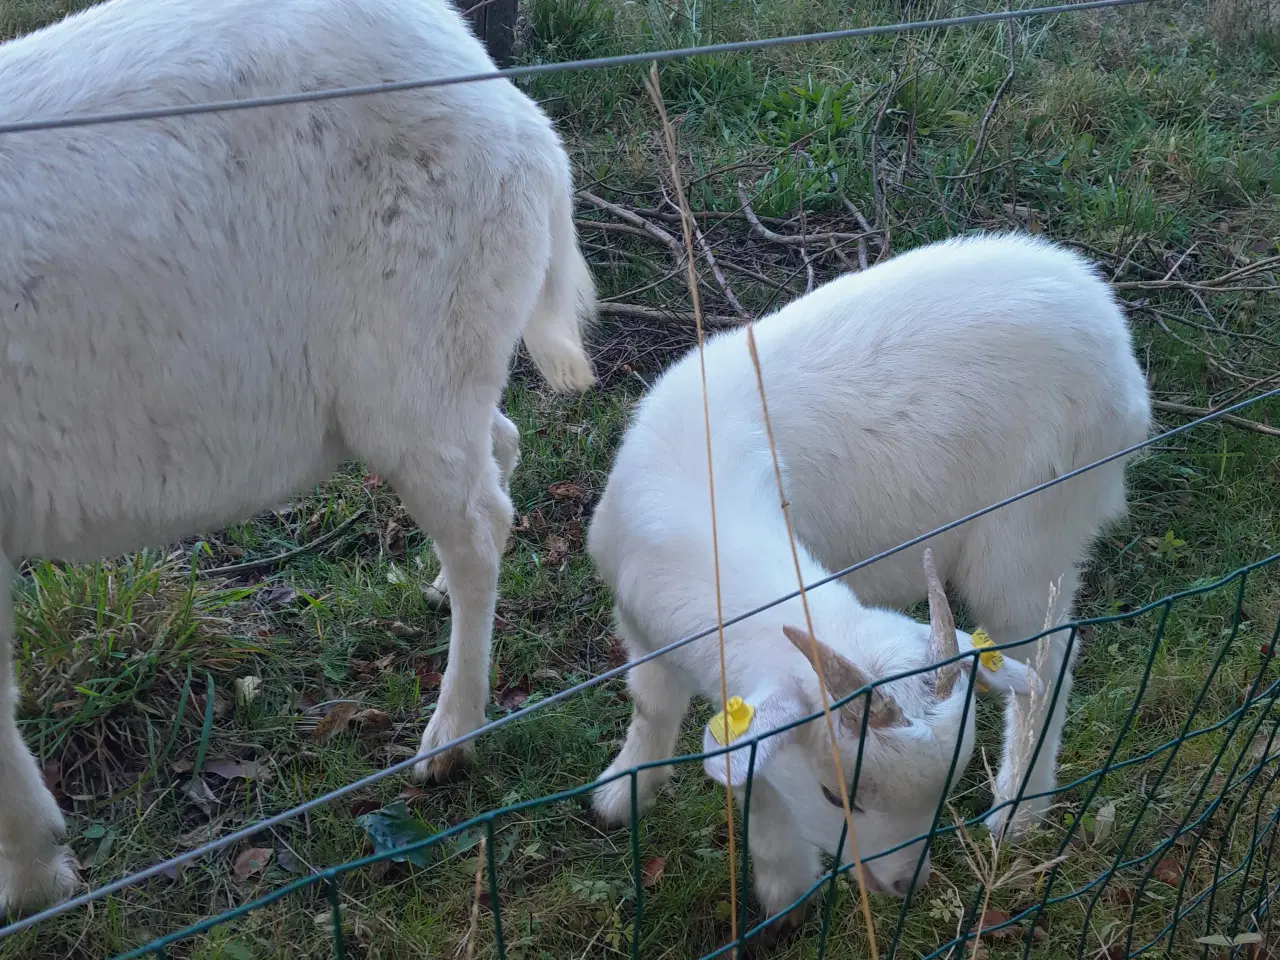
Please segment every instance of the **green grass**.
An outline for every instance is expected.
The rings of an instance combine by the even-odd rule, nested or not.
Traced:
[[[1128,285],[1169,275],[1202,281],[1280,250],[1280,32],[1272,0],[1216,0],[1036,21],[1015,26],[1015,77],[988,121],[982,155],[971,162],[980,124],[1008,70],[1007,35],[999,26],[666,63],[660,73],[694,209],[723,213],[703,225],[738,299],[753,313],[804,292],[807,256],[818,282],[858,262],[855,244],[782,247],[755,236],[739,213],[739,181],[771,228],[786,234],[858,230],[843,201],[889,229],[893,252],[975,228],[1026,226],[1086,250]],[[17,584],[23,731],[56,787],[89,881],[97,886],[413,754],[443,671],[448,618],[428,609],[417,588],[435,574],[433,553],[390,489],[355,465],[286,509],[163,551],[81,567],[32,561]],[[550,398],[520,365],[505,404],[524,436],[512,493],[520,518],[503,570],[495,643],[493,718],[618,664],[606,593],[593,578],[582,536],[631,404],[663,366],[693,342],[683,278],[665,247],[640,236],[588,227],[582,231],[604,297],[676,311],[665,319],[605,316],[593,337],[603,385],[583,398]],[[617,751],[629,712],[623,684],[614,681],[482,739],[471,775],[425,794],[395,779],[256,837],[250,845],[275,851],[265,870],[237,878],[238,847],[0,943],[3,958],[101,957],[123,951],[367,850],[355,818],[403,795],[413,813],[435,828],[591,780]],[[1080,598],[1083,615],[1122,613],[1280,550],[1280,439],[1217,424],[1158,447],[1131,469],[1132,517],[1100,541]],[[495,844],[508,955],[530,959],[629,955],[634,896],[628,831],[601,831],[576,799],[500,819]],[[901,5],[824,0],[525,0],[524,58],[531,62],[893,21]],[[1126,287],[1139,353],[1158,399],[1200,407],[1224,403],[1280,369],[1280,309],[1275,292],[1170,290]],[[1137,757],[1177,735],[1222,643],[1230,644],[1192,727],[1221,721],[1258,673],[1259,652],[1280,618],[1280,572],[1267,568],[1248,578],[1239,630],[1234,631],[1234,586],[1177,604],[1117,760]],[[663,858],[662,878],[645,890],[644,957],[694,958],[726,941],[729,905],[723,799],[696,767],[685,767],[638,830],[641,862]],[[563,130],[584,187],[621,205],[663,212],[656,121],[640,67],[542,77],[529,86]],[[349,957],[467,956],[478,835],[446,841],[428,867],[360,868],[342,883]],[[1117,819],[1107,838],[1071,847],[1053,889],[1059,894],[1088,884],[1108,866],[1141,809],[1128,856],[1152,850],[1193,806],[1202,779],[1211,800],[1249,739],[1241,731],[1215,771],[1218,731],[1166,752],[1105,778],[1084,825],[1110,804]],[[1097,769],[1124,727],[1157,629],[1155,612],[1093,630],[1078,676],[1060,769],[1064,784]],[[1131,911],[1136,947],[1161,930],[1176,892],[1153,881],[1135,902],[1143,867],[1134,867],[1085,897],[1054,906],[1036,956],[1120,957]],[[170,956],[230,959],[327,955],[327,895],[318,885],[170,949]],[[905,917],[899,956],[922,956],[955,934],[955,905],[974,902],[985,860],[952,837],[936,844],[935,877]],[[264,557],[313,541],[363,509],[346,533],[264,576],[229,581],[190,575],[190,558],[204,568]],[[1166,853],[1195,894],[1210,884],[1226,814],[1217,814],[1199,847],[1177,842]],[[853,893],[843,880],[836,887],[827,957],[868,956]],[[1053,857],[1067,813],[1087,795],[1088,783],[1064,793],[1057,826],[1001,857],[996,874]],[[68,8],[57,1],[0,0],[0,37],[27,31]],[[327,741],[316,736],[323,712],[344,699],[374,711]],[[980,813],[989,798],[978,758],[952,798],[963,815]],[[989,906],[1006,912],[1037,898],[1034,874],[1005,879]],[[1191,938],[1226,928],[1201,910],[1182,923],[1173,956],[1201,955]],[[898,902],[872,898],[882,952],[893,934]],[[983,703],[980,744],[996,764],[999,718]],[[816,956],[818,920],[776,955]],[[493,924],[485,899],[470,948],[490,956]],[[702,293],[709,313],[734,312],[707,270]],[[1224,870],[1238,863],[1249,837],[1242,827],[1222,844]],[[1277,803],[1266,773],[1249,797],[1267,816]],[[951,15],[963,8],[932,2],[909,7],[914,17]],[[1021,956],[1020,939],[988,942],[993,958]],[[234,682],[260,677],[259,696],[237,704]],[[257,761],[254,777],[226,779],[240,761]],[[1280,403],[1244,415],[1280,423]],[[556,498],[549,486],[576,483],[584,495]],[[696,750],[699,730],[691,718],[681,749]],[[580,218],[617,223],[584,201]],[[191,791],[193,765],[207,790]]]

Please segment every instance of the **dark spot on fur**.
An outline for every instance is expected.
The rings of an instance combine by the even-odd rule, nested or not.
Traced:
[[[393,201],[391,205],[386,208],[381,215],[381,219],[384,226],[388,226],[403,214],[398,202]]]
[[[22,299],[26,301],[33,310],[38,310],[38,303],[35,296],[35,292],[45,279],[41,276],[34,276],[28,278],[21,283],[20,288]]]
[[[388,280],[394,277],[397,271],[393,268],[385,268],[382,273],[383,280]]]

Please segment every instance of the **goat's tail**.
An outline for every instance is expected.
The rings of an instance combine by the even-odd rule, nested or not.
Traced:
[[[523,332],[523,341],[536,367],[554,389],[563,392],[584,391],[596,382],[596,374],[583,346],[583,329],[595,315],[596,293],[594,281],[579,247],[573,220],[572,190],[566,189],[558,194],[550,225],[551,244],[550,263],[533,313]]]

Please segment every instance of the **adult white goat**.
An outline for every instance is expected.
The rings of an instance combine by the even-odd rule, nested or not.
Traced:
[[[242,519],[322,480],[347,455],[360,457],[392,481],[414,518],[434,539],[449,577],[453,612],[448,668],[422,747],[443,744],[483,723],[499,557],[512,517],[504,487],[519,435],[496,408],[520,337],[540,370],[558,390],[586,389],[595,379],[579,335],[595,294],[572,224],[572,176],[564,149],[543,111],[509,82],[501,80],[297,105],[0,136],[0,411],[0,669],[12,676],[11,562],[24,555],[88,561]],[[447,0],[114,0],[0,47],[0,123],[490,71],[494,64]],[[14,724],[15,688],[0,681],[0,911],[65,895],[76,881],[73,859],[57,842],[65,824]],[[462,753],[451,750],[417,772],[442,776]]]
[[[1002,498],[1143,440],[1150,424],[1147,388],[1122,314],[1106,284],[1074,253],[1026,236],[1006,235],[950,240],[904,254],[865,272],[838,278],[754,325],[768,405],[806,584]],[[941,581],[949,580],[997,644],[1029,638],[1044,628],[1050,585],[1057,587],[1054,621],[1060,624],[1077,591],[1077,568],[1099,528],[1125,512],[1124,463],[1116,461],[930,540],[940,577],[921,576],[933,558],[919,545],[808,594],[821,665],[832,696],[845,696],[869,681],[927,666],[973,645],[970,635],[956,632]],[[637,407],[589,530],[589,550],[615,597],[618,628],[631,656],[645,654],[716,623],[705,435],[698,358],[694,352],[668,370]],[[730,618],[797,589],[745,329],[711,338],[705,350],[724,617]],[[958,742],[957,777],[970,758],[974,725],[960,723],[967,681],[954,666],[879,686],[873,700],[853,813],[861,856],[871,857],[928,831]],[[843,819],[825,726],[819,721],[759,743],[748,828],[758,895],[771,914],[797,900],[818,874],[820,849],[835,853]],[[725,629],[726,690],[754,707],[753,734],[822,709],[800,600],[794,599]],[[1048,806],[1070,681],[1065,632],[1058,632],[1037,671],[1024,664],[1037,649],[1027,645],[979,679],[1009,696],[1005,751],[995,790],[997,804],[1015,797],[1042,725],[1049,728],[1016,823]],[[715,634],[630,671],[633,716],[625,745],[604,776],[670,756],[692,693],[720,702],[720,664]],[[873,887],[903,894],[921,856],[919,842],[868,863]],[[840,709],[836,735],[846,777],[855,771],[865,697]],[[596,789],[595,808],[607,821],[622,822],[631,810],[628,777]],[[669,765],[640,772],[637,799],[646,807],[671,771]],[[928,594],[932,626],[863,603],[903,607]],[[749,754],[735,751],[732,783],[742,786]],[[705,761],[707,774],[725,781],[722,755]],[[1059,671],[1065,672],[1055,711],[1046,711]]]

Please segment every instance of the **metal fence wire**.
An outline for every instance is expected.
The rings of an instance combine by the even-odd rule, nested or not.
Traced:
[[[1118,960],[1160,950],[1164,956],[1261,956],[1280,879],[1271,868],[1280,818],[1276,780],[1280,775],[1280,679],[1271,670],[1280,628],[1252,622],[1245,611],[1246,587],[1280,562],[1277,552],[1224,576],[1114,615],[1081,619],[995,649],[1007,649],[1062,630],[1068,634],[1066,656],[1095,631],[1128,631],[1128,650],[1146,653],[1138,685],[1108,691],[1124,700],[1106,762],[1055,788],[1066,804],[1065,828],[1035,864],[1015,860],[1013,868],[1036,878],[1037,896],[1006,911],[987,910],[1000,877],[973,870],[979,881],[958,889],[945,917],[954,933],[927,952],[902,944],[912,910],[922,909],[917,889],[902,902],[891,931],[877,930],[886,956],[976,957],[980,940],[997,936],[1007,948],[1019,943],[1024,960],[1039,943],[1052,908],[1071,910],[1076,956]],[[322,913],[334,957],[343,958],[352,944],[352,912],[343,906],[345,881],[356,871],[425,851],[472,851],[476,859],[472,933],[483,950],[505,959],[517,921],[507,915],[512,889],[503,872],[507,830],[532,811],[577,802],[600,784],[595,783],[489,810],[414,843],[318,870],[259,898],[139,946],[120,958],[165,957],[200,935],[259,911]],[[1144,0],[1093,0],[1080,3],[516,68],[479,75],[429,79],[125,113],[28,121],[0,126],[0,135],[401,91],[462,82],[646,62],[703,54],[732,53],[783,45],[949,27],[1148,2]],[[127,877],[0,928],[1,939],[233,844],[404,770],[428,756],[527,717],[657,656],[715,632],[713,627],[547,697],[451,742]],[[612,945],[637,959],[662,946],[646,935],[646,881],[636,800],[638,772],[646,767],[701,765],[706,758],[747,750],[750,763],[739,830],[740,878],[749,877],[747,835],[756,752],[761,741],[822,717],[819,712],[789,725],[742,738],[715,751],[685,755],[618,772],[631,783],[627,912]],[[1154,746],[1134,735],[1160,679],[1171,636],[1185,620],[1207,613],[1228,626],[1199,655],[1208,672],[1196,696],[1163,721],[1173,734]],[[948,793],[962,777],[959,742],[929,832],[863,860],[868,863],[925,839],[916,869],[919,881],[927,846],[938,856],[971,862],[996,849],[977,816],[964,817],[949,802]],[[1091,469],[1280,394],[1273,388],[961,518],[806,586],[815,588]],[[849,902],[847,873],[840,856],[793,907],[813,898],[821,915],[815,957],[832,956],[836,907]],[[738,935],[702,958],[742,954],[788,911],[749,924],[745,894],[735,904]],[[1105,785],[1140,777],[1123,810],[1103,801]],[[884,678],[839,700],[838,706],[861,698],[869,706],[871,688],[945,665],[935,665]],[[1103,866],[1084,874],[1068,853],[1087,845]],[[1197,769],[1172,792],[1169,775],[1178,760]],[[798,595],[797,590],[726,622],[735,623]],[[1241,654],[1257,649],[1257,664],[1240,670]],[[973,668],[967,710],[976,710]],[[850,795],[856,794],[861,768],[856,765]],[[474,923],[484,900],[488,922]],[[1061,695],[1061,672],[1048,710]],[[1028,771],[1043,746],[1042,729]],[[980,656],[977,649],[944,662]],[[1110,932],[1100,949],[1099,926]]]

